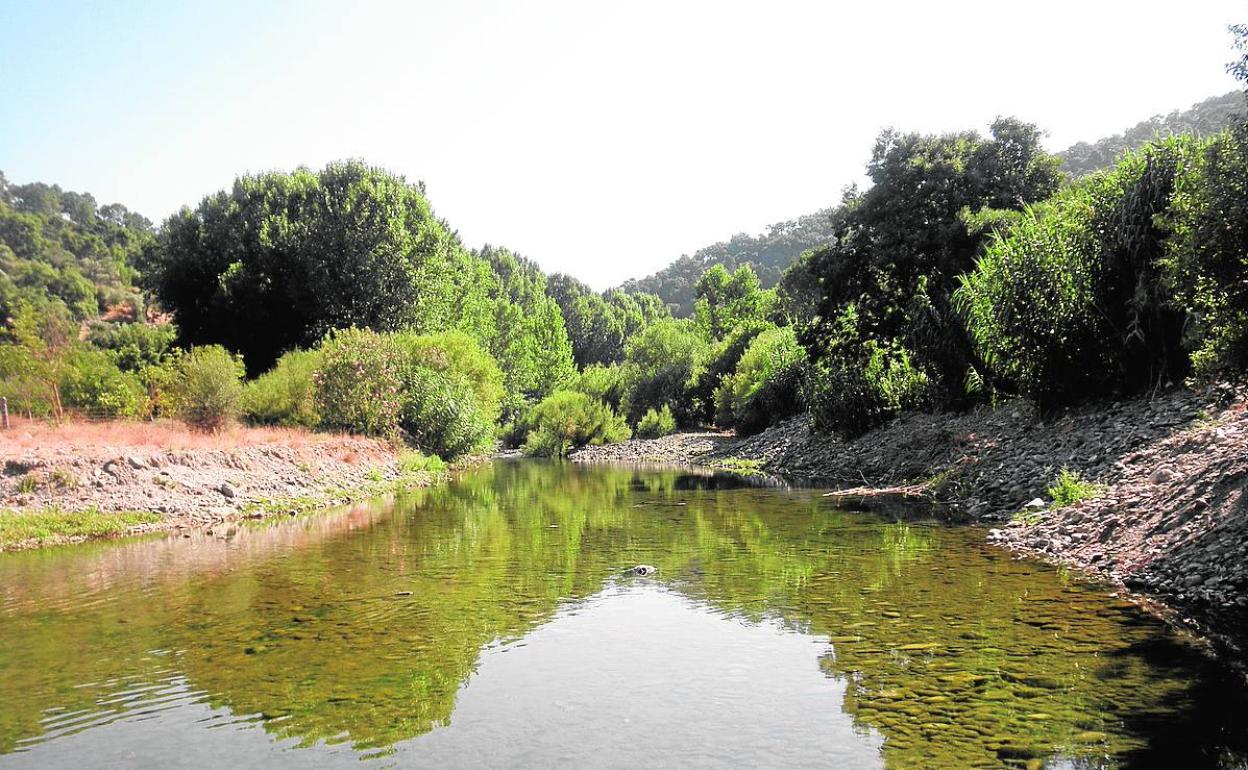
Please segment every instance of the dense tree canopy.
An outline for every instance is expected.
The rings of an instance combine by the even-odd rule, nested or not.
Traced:
[[[738,234],[726,241],[702,248],[693,254],[680,257],[667,267],[647,277],[626,282],[623,286],[626,291],[655,293],[680,318],[693,315],[697,281],[706,270],[720,264],[730,271],[747,264],[753,268],[765,289],[777,285],[785,271],[808,250],[830,244],[839,227],[838,220],[842,213],[840,207],[832,207],[788,221],[775,224],[759,235]],[[1245,111],[1243,92],[1236,91],[1202,101],[1185,110],[1152,117],[1118,134],[1092,142],[1079,142],[1057,154],[1063,159],[1063,170],[1075,177],[1112,166],[1124,152],[1138,148],[1159,135],[1182,134],[1212,135],[1232,124],[1235,115]],[[1232,67],[1239,67],[1248,72],[1240,59]],[[798,291],[797,300],[804,299]]]
[[[549,277],[547,291],[558,304],[566,323],[577,365],[583,368],[595,364],[611,364],[623,361],[626,341],[651,323],[669,317],[669,312],[655,295],[614,290],[601,294],[595,292],[587,285],[567,275],[555,274]]]
[[[653,276],[601,294],[567,275],[546,276],[536,264],[500,246],[470,252],[433,210],[422,185],[357,161],[245,177],[169,218],[158,233],[136,214],[54,186],[0,184],[0,393],[28,415],[191,416],[224,393],[230,408],[211,411],[218,418],[386,434],[448,457],[488,448],[496,438],[541,453],[562,453],[572,446],[711,423],[749,433],[809,408],[818,428],[856,433],[909,408],[957,408],[993,393],[1022,393],[1048,408],[1197,376],[1232,376],[1248,365],[1248,291],[1244,290],[1248,127],[1222,128],[1244,99],[1239,93],[1141,124],[1122,135],[1066,152],[1068,171],[1113,167],[1072,179],[1042,147],[1036,126],[1001,117],[986,137],[974,131],[935,135],[883,131],[867,164],[869,187],[847,189],[836,207],[701,250]],[[1210,137],[1160,140],[1117,158],[1154,135],[1176,130]],[[178,325],[118,324],[172,315]],[[239,381],[238,353],[253,379]],[[188,362],[218,362],[194,375]],[[1242,58],[1228,68],[1248,81]]]
[[[1233,123],[1235,115],[1244,113],[1245,101],[1243,91],[1233,91],[1224,95],[1212,97],[1195,104],[1187,110],[1176,110],[1166,115],[1156,115],[1118,134],[1092,142],[1078,142],[1059,154],[1064,160],[1063,169],[1074,176],[1080,176],[1112,166],[1125,152],[1138,149],[1157,137],[1186,134],[1200,136],[1212,136]]]
[[[263,371],[289,348],[312,345],[330,329],[357,326],[385,330],[412,327],[422,331],[438,330],[471,320],[475,326],[489,317],[488,287],[479,280],[490,272],[475,264],[444,223],[435,217],[421,187],[407,184],[402,178],[357,162],[342,162],[316,172],[303,168],[291,172],[239,177],[231,189],[208,196],[194,209],[185,208],[167,221],[147,269],[147,282],[167,308],[174,312],[185,344],[220,343],[243,354],[251,371]]]
[[[974,132],[929,136],[883,131],[866,169],[874,185],[864,193],[848,195],[834,245],[817,250],[800,265],[806,275],[800,280],[821,287],[814,314],[801,337],[814,362],[822,368],[830,385],[821,398],[826,427],[862,428],[896,410],[935,399],[946,404],[962,392],[968,367],[977,366],[970,341],[949,299],[960,275],[972,267],[986,236],[978,224],[987,212],[1016,209],[1055,193],[1061,182],[1057,159],[1042,152],[1036,127],[1011,119],[997,119],[987,139]]]

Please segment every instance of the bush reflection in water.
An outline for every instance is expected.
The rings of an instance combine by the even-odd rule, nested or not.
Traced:
[[[521,637],[568,604],[597,593],[630,565],[655,564],[658,584],[744,622],[770,620],[830,638],[835,651],[810,664],[849,684],[844,707],[860,727],[883,736],[887,767],[1043,766],[1052,762],[1089,768],[1145,765],[1232,766],[1244,756],[1243,694],[1184,642],[1128,604],[1055,569],[1011,559],[982,545],[982,532],[894,522],[832,510],[811,490],[749,487],[721,476],[535,462],[498,462],[438,489],[413,491],[390,504],[183,539],[144,540],[4,556],[0,561],[0,750],[123,716],[133,707],[133,683],[182,681],[199,700],[256,718],[275,736],[311,743],[344,741],[373,754],[449,723],[461,685],[473,674],[484,646]]]

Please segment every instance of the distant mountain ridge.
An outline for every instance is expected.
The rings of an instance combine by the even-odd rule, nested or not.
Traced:
[[[804,251],[827,242],[833,234],[832,213],[834,209],[830,207],[796,219],[770,225],[765,233],[759,235],[737,234],[727,241],[714,244],[679,258],[668,267],[650,276],[625,282],[621,288],[628,293],[649,293],[657,295],[680,317],[692,314],[695,284],[704,271],[715,264],[721,264],[730,271],[748,263],[753,267],[765,289],[778,283],[785,269]]]
[[[707,268],[719,263],[731,271],[745,264],[751,264],[765,288],[776,285],[787,268],[806,250],[825,243],[832,237],[834,228],[831,216],[834,206],[792,220],[773,224],[760,235],[739,234],[676,259],[671,265],[651,275],[623,283],[620,288],[628,292],[655,293],[678,316],[692,315],[695,283]],[[1245,112],[1245,96],[1241,90],[1197,102],[1189,109],[1151,117],[1120,133],[1091,143],[1080,142],[1056,154],[1064,159],[1063,169],[1074,178],[1108,166],[1125,151],[1137,148],[1158,135],[1189,133],[1204,135],[1215,133],[1229,125],[1232,116]]]

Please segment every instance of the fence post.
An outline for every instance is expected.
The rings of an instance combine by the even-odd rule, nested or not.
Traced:
[[[0,397],[0,422],[4,430],[8,430],[10,427],[7,397]]]

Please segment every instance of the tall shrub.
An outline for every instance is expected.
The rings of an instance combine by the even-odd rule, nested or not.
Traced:
[[[316,399],[323,426],[391,438],[405,438],[423,450],[448,459],[487,448],[498,416],[501,378],[497,365],[471,338],[455,333],[430,335],[382,334],[366,330],[350,329],[331,333],[320,348],[321,361],[315,375]]]
[[[175,414],[193,428],[208,431],[219,430],[238,416],[242,393],[243,364],[241,359],[218,345],[194,348],[180,360],[176,376],[171,383],[170,395]]]
[[[697,374],[699,355],[705,344],[692,322],[687,320],[662,320],[652,324],[628,341],[626,348],[626,410],[631,421],[636,422],[650,409],[661,409],[665,404],[671,407],[679,424],[690,424],[697,419],[687,393]]]
[[[875,338],[863,327],[856,304],[849,304],[839,315],[835,323],[825,328],[825,344],[822,355],[812,362],[807,378],[806,397],[815,428],[823,432],[838,432],[848,436],[856,436],[894,417],[903,410],[923,407],[930,403],[930,380],[926,371],[917,366],[908,348],[896,338]]]
[[[528,416],[529,433],[523,448],[528,455],[559,456],[578,446],[611,443],[628,439],[631,433],[626,421],[607,405],[582,393],[573,391],[558,391],[535,406]]]
[[[70,353],[60,388],[64,404],[90,416],[103,417],[134,417],[143,410],[145,397],[142,385],[135,375],[121,371],[108,354],[84,345]]]
[[[1044,203],[1030,208],[991,243],[973,271],[964,277],[955,298],[984,360],[998,380],[1015,385],[1046,409],[1112,393],[1132,391],[1184,376],[1187,361],[1181,346],[1182,316],[1174,307],[1160,270],[1169,232],[1164,223],[1189,146],[1177,140],[1166,140],[1124,157],[1116,168],[1083,180]]]
[[[742,434],[755,433],[782,419],[796,414],[802,407],[800,395],[801,373],[806,357],[791,327],[768,329],[754,337],[740,358],[737,368],[723,383],[716,393],[717,423],[724,427],[732,427]]]
[[[420,366],[455,377],[461,378],[476,399],[476,407],[489,422],[497,421],[504,396],[504,375],[495,359],[472,337],[465,333],[453,331],[420,335],[405,333],[399,334],[396,339],[410,365]]]
[[[321,420],[316,401],[316,386],[314,375],[320,360],[318,352],[296,350],[284,354],[271,370],[245,385],[242,402],[242,411],[245,418],[252,423],[311,428],[316,427]]]
[[[449,459],[487,449],[494,431],[495,423],[469,385],[467,378],[446,370],[437,370],[421,365],[413,365],[404,373],[403,398],[399,424],[412,442],[422,450]]]
[[[1241,371],[1248,366],[1248,236],[1248,124],[1240,123],[1196,149],[1194,163],[1178,179],[1170,225],[1174,230],[1163,265],[1181,305],[1189,311],[1186,342],[1191,351],[1195,374],[1206,379],[1231,371]]]

